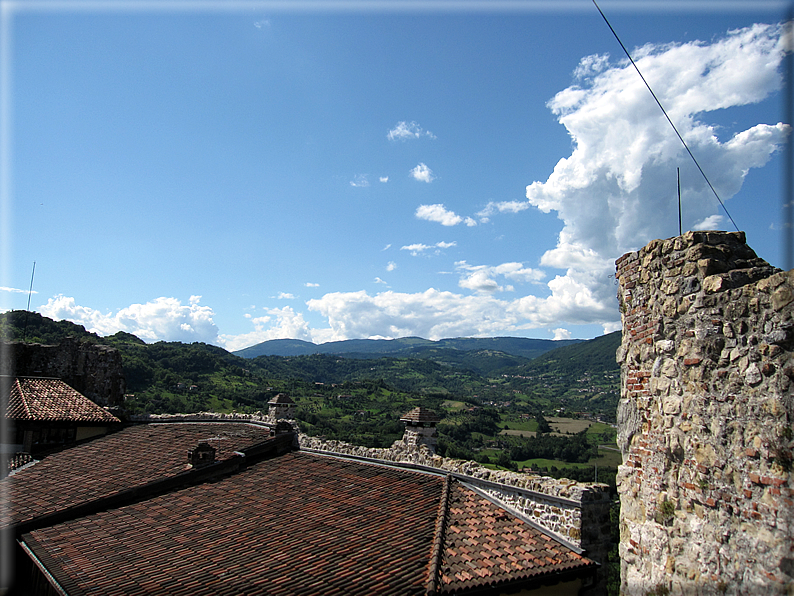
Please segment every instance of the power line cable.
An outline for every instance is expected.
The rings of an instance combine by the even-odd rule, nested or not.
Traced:
[[[738,233],[738,227],[703,170],[685,141],[668,115],[665,109],[648,83],[605,15],[598,5],[596,0],[592,0],[594,4],[616,39],[639,75],[643,82],[650,92],[659,107],[681,142],[703,177],[706,182]]]

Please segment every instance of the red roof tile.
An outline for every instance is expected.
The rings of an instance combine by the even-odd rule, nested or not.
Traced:
[[[100,423],[117,423],[121,421],[59,379],[47,378],[33,378],[17,377],[11,387],[6,415],[7,419],[23,421],[66,421]]]
[[[286,393],[278,393],[275,397],[268,401],[268,404],[296,404]]]
[[[402,417],[400,420],[403,421],[418,423],[433,422],[438,422],[442,419],[433,411],[420,406],[414,408]]]
[[[595,565],[450,477],[295,451],[258,462],[253,456],[243,469],[161,494],[141,495],[137,502],[84,514],[25,533],[21,538],[71,596],[83,594],[255,595],[262,594],[402,594],[450,593],[515,584],[539,576],[572,570],[592,570]],[[219,458],[227,457],[236,449],[262,440],[267,429],[233,423],[145,424],[54,455],[12,477],[12,510],[15,521],[55,509],[75,500],[86,500],[157,477],[178,474],[185,466],[187,448],[220,434]]]
[[[174,476],[187,470],[187,450],[197,447],[199,441],[206,441],[217,449],[216,460],[222,460],[231,456],[233,452],[267,440],[270,432],[267,427],[236,423],[180,423],[176,424],[150,424],[130,427],[84,444],[51,455],[39,462],[0,481],[10,484],[10,503],[3,513],[11,515],[11,520],[4,519],[2,524],[22,522],[116,493],[159,479]]]
[[[450,491],[449,518],[440,568],[442,593],[451,593],[476,586],[491,586],[573,569],[591,567],[595,564],[585,557],[576,553],[473,491],[454,483]]]

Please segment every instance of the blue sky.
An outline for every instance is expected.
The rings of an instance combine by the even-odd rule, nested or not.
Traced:
[[[284,336],[320,342],[360,337],[461,336],[593,337],[619,327],[614,284],[614,259],[652,239],[677,235],[676,167],[681,168],[684,228],[733,229],[592,3],[517,2],[496,11],[479,2],[455,10],[442,3],[294,3],[191,3],[60,4],[4,2],[3,253],[0,307],[26,308],[32,265],[37,263],[30,308],[52,318],[73,320],[103,335],[125,330],[147,340],[205,341],[233,350]],[[781,166],[788,129],[783,123],[784,3],[609,3],[600,4],[759,256],[782,268]]]

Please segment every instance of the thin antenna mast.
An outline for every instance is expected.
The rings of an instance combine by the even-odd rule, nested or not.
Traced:
[[[677,168],[677,177],[678,199],[678,214],[679,232],[679,236],[682,235],[682,224],[681,201],[681,196],[680,173],[680,168]]]
[[[602,11],[595,0],[592,0],[594,4],[633,66],[649,91],[691,158],[724,211],[737,231],[739,231],[738,227],[703,170],[692,152],[672,121],[654,92],[644,77],[628,51]]]
[[[34,260],[32,271],[30,284],[29,289],[29,294],[25,316],[25,321],[23,329],[22,340],[24,341],[26,338],[26,331],[28,322],[28,318],[30,309],[30,304],[31,300],[33,283],[35,272],[35,267],[36,263]]]

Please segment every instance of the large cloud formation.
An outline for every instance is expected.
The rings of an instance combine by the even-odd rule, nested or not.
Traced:
[[[617,329],[619,319],[614,296],[614,260],[626,251],[637,249],[651,239],[677,234],[677,195],[659,190],[668,187],[677,167],[681,167],[682,197],[686,229],[721,225],[718,204],[630,63],[600,55],[583,58],[574,74],[577,83],[555,95],[547,105],[572,138],[572,155],[560,159],[546,181],[534,181],[527,188],[525,201],[490,203],[479,215],[484,221],[496,214],[516,213],[531,208],[557,213],[563,225],[555,247],[545,252],[539,265],[564,271],[546,282],[539,294],[502,300],[495,297],[517,289],[498,278],[537,287],[547,272],[515,263],[492,265],[456,263],[460,288],[470,294],[431,289],[415,293],[383,292],[371,295],[364,291],[331,293],[307,302],[308,309],[326,318],[327,328],[311,329],[301,314],[287,308],[268,311],[267,316],[254,319],[255,330],[245,335],[218,337],[209,308],[199,306],[197,299],[185,307],[174,299],[161,298],[145,305],[133,305],[112,316],[76,306],[73,299],[61,297],[49,301],[41,313],[82,322],[97,331],[124,329],[148,339],[180,339],[214,341],[233,349],[279,337],[297,337],[318,342],[360,337],[394,337],[414,335],[435,339],[454,336],[501,335],[525,329],[545,328],[562,338],[569,334],[564,325],[602,324],[605,332]],[[749,169],[763,166],[784,143],[789,125],[761,123],[721,140],[720,129],[706,122],[709,112],[759,102],[781,87],[780,65],[785,53],[786,26],[759,24],[727,34],[711,43],[698,42],[645,46],[634,52],[634,59],[725,202],[738,192]],[[415,216],[445,225],[472,224],[440,205],[421,205]],[[398,123],[389,139],[415,138],[425,133],[415,124]],[[433,173],[422,163],[412,175],[430,183]]]
[[[122,331],[131,333],[146,341],[169,340],[169,341],[217,343],[218,329],[213,320],[213,310],[208,306],[199,305],[201,296],[191,296],[186,306],[175,298],[161,297],[143,304],[134,304],[121,309],[115,314],[102,312],[92,308],[77,305],[74,298],[59,295],[50,299],[39,310],[42,315],[58,320],[65,319],[83,325],[89,331],[103,336]]]
[[[560,160],[547,180],[534,182],[527,187],[526,201],[489,204],[479,216],[522,211],[534,207],[546,213],[556,211],[563,224],[556,247],[544,253],[540,265],[566,270],[546,283],[551,294],[545,297],[530,295],[510,301],[498,300],[490,295],[503,289],[489,274],[505,267],[458,266],[471,272],[459,285],[476,293],[470,297],[432,289],[416,294],[382,293],[372,297],[364,292],[328,294],[307,304],[328,318],[330,328],[316,335],[331,339],[372,335],[419,335],[437,339],[455,334],[483,335],[567,324],[601,324],[606,332],[618,328],[619,317],[614,300],[613,270],[615,258],[657,237],[668,237],[677,232],[677,195],[658,191],[668,185],[675,168],[682,167],[682,198],[687,228],[711,227],[722,223],[717,202],[629,61],[610,63],[609,56],[589,56],[582,59],[575,73],[576,84],[560,92],[547,104],[572,137],[572,155]],[[790,127],[784,124],[759,124],[721,141],[716,128],[703,120],[710,111],[759,102],[781,87],[780,63],[786,51],[784,25],[757,25],[732,32],[710,44],[701,42],[645,46],[636,51],[634,59],[724,201],[737,194],[749,169],[763,166],[783,144]]]

